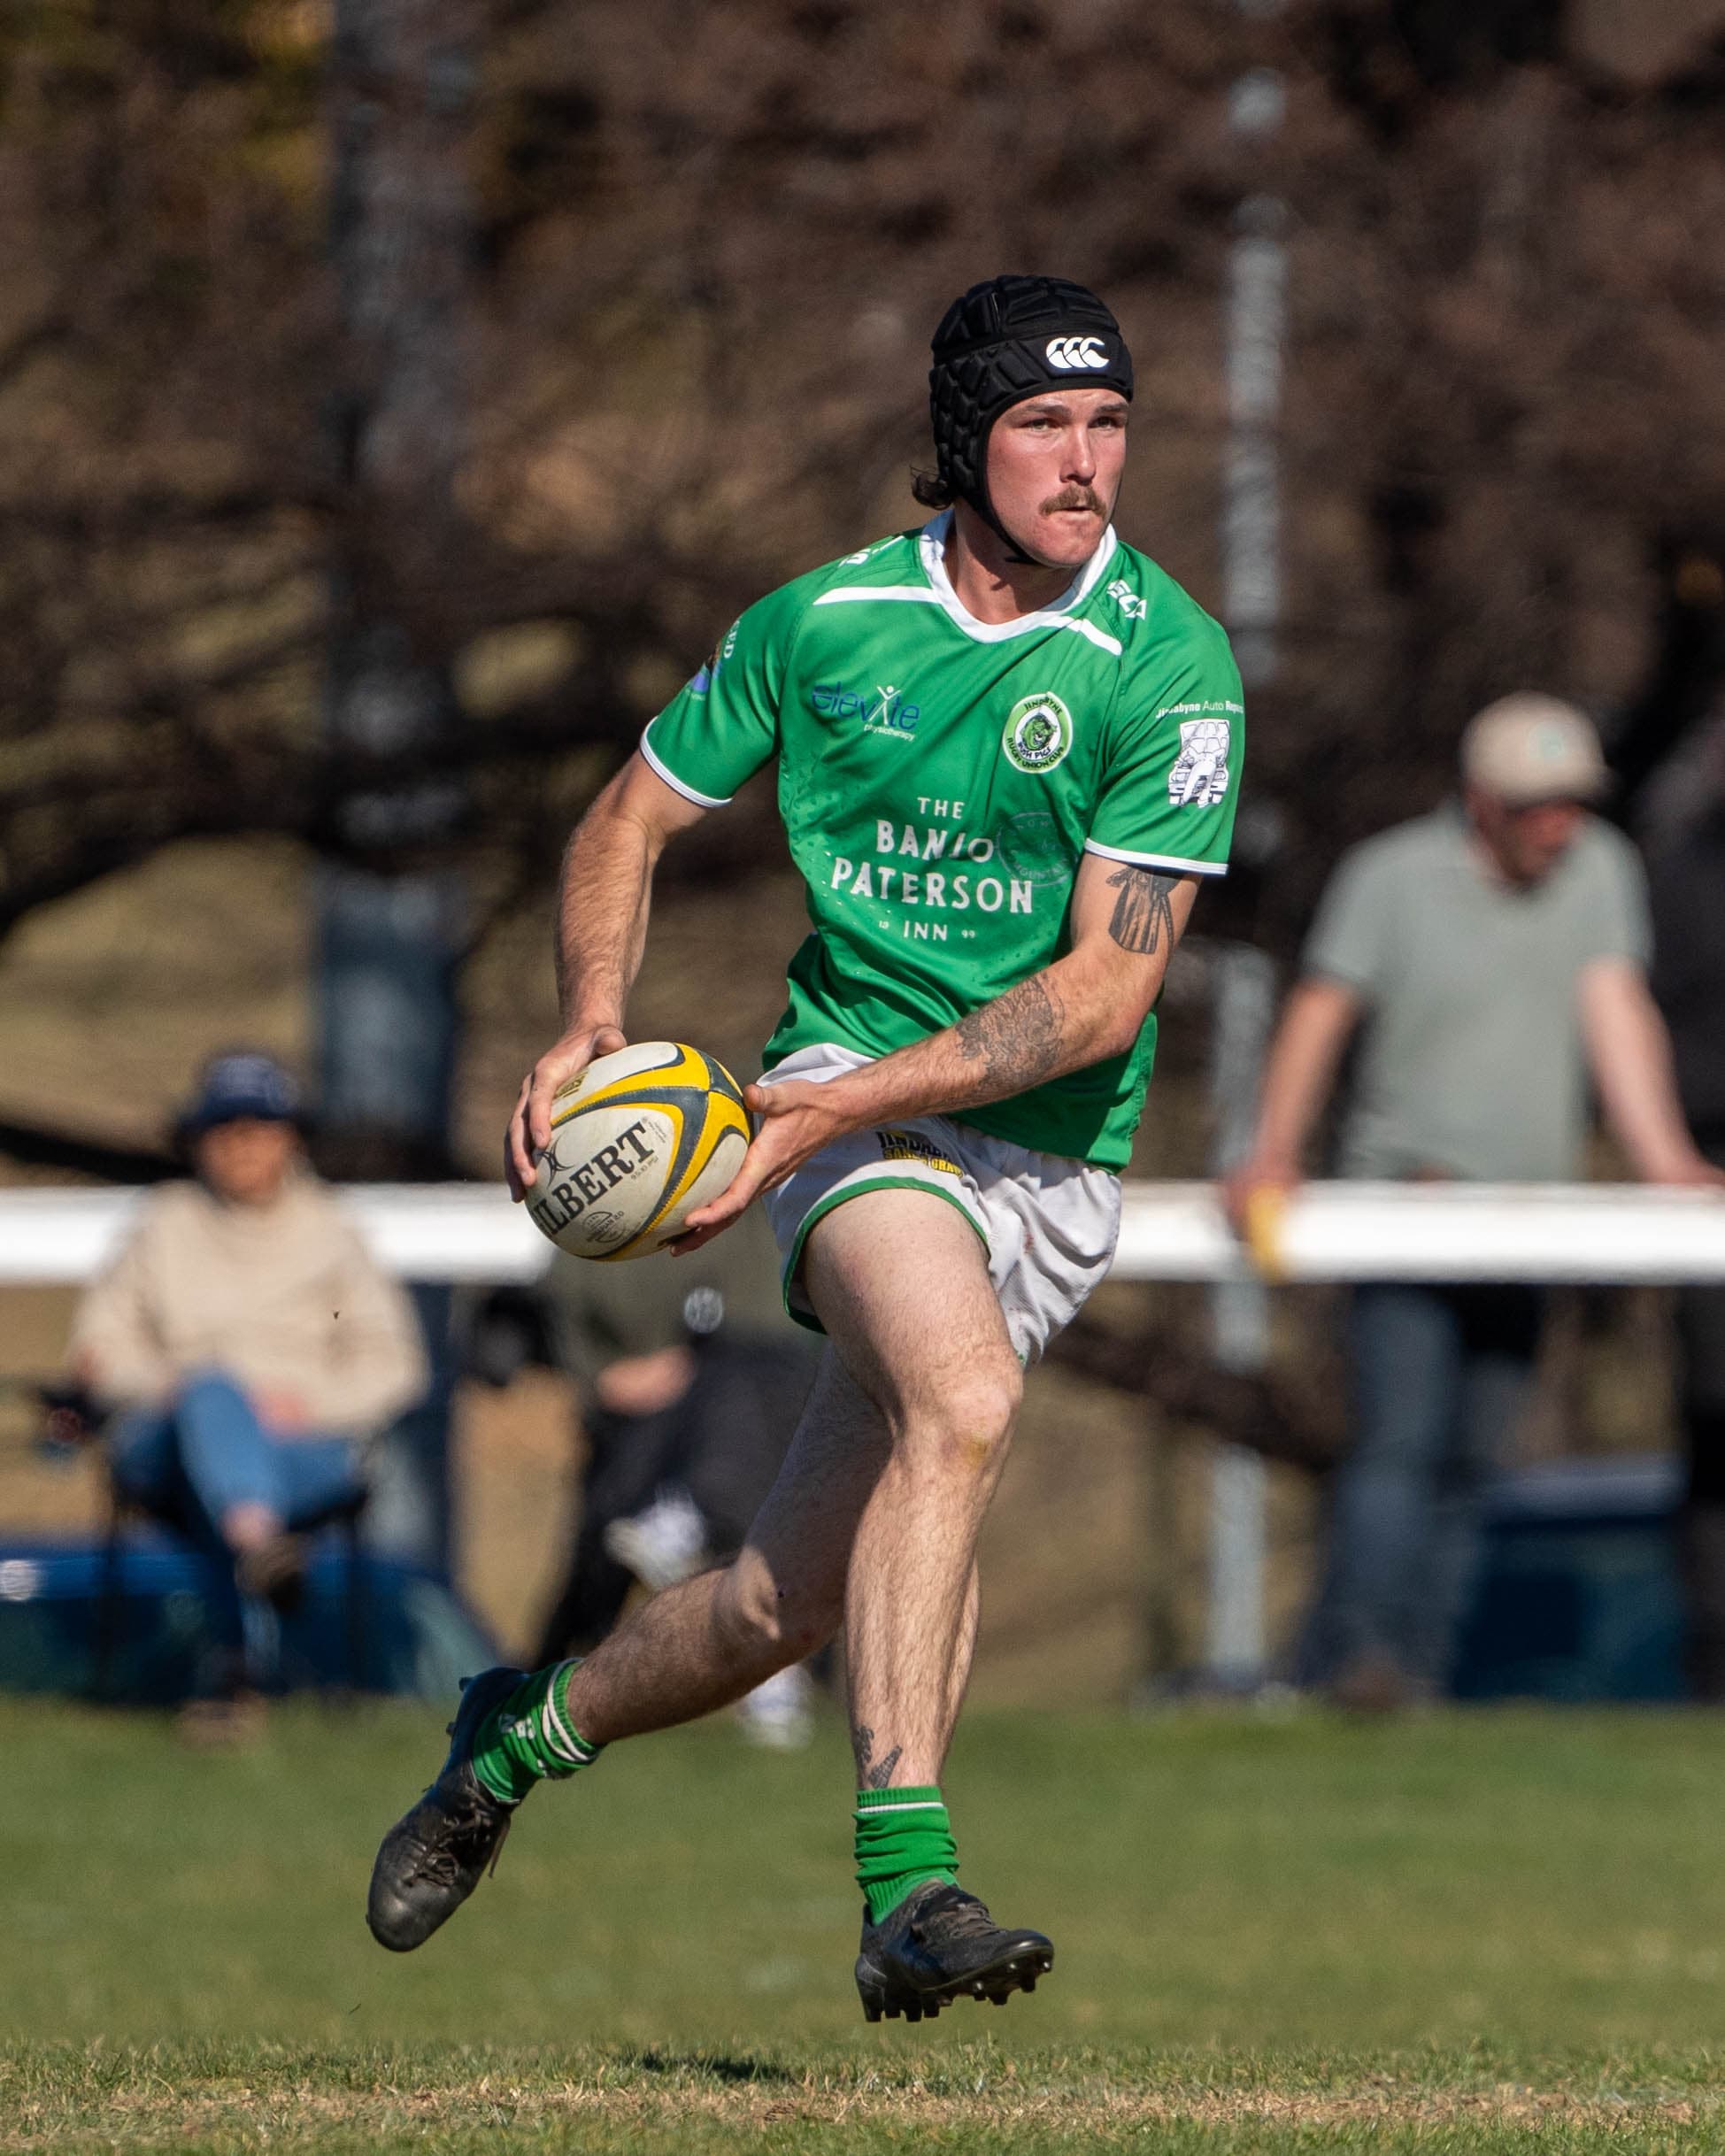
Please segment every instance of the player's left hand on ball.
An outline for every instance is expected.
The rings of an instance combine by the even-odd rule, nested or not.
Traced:
[[[787,1180],[804,1162],[851,1128],[832,1085],[789,1081],[768,1088],[752,1084],[744,1090],[744,1103],[757,1120],[756,1134],[735,1180],[720,1197],[688,1215],[687,1232],[669,1247],[679,1256],[696,1250],[740,1217],[760,1192]]]
[[[626,1046],[626,1036],[615,1025],[577,1023],[538,1060],[524,1080],[504,1138],[504,1174],[512,1201],[520,1202],[534,1186],[538,1155],[550,1142],[551,1105],[560,1087],[581,1073],[592,1060]]]

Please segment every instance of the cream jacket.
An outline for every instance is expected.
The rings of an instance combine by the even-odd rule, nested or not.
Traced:
[[[268,1207],[224,1203],[194,1181],[166,1184],[148,1195],[124,1247],[86,1291],[74,1317],[70,1355],[105,1406],[159,1404],[191,1372],[219,1367],[247,1387],[292,1392],[305,1405],[308,1435],[365,1436],[385,1425],[425,1392],[428,1375],[420,1328],[404,1290],[378,1268],[329,1190],[308,1171],[300,1171]]]

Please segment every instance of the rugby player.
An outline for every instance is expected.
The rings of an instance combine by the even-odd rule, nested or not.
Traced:
[[[608,1744],[710,1713],[843,1632],[856,1762],[855,1861],[866,1906],[856,1979],[867,2018],[932,2015],[955,1998],[1031,1990],[1054,1952],[1043,1933],[1000,1924],[964,1890],[940,1776],[969,1672],[979,1603],[974,1552],[1017,1415],[1024,1372],[1106,1272],[1118,1232],[1120,1183],[1154,1054],[1156,1000],[1202,879],[1224,874],[1243,747],[1240,681],[1223,632],[1156,564],[1118,540],[1110,522],[1122,474],[1133,368],[1114,316],[1091,292],[1061,279],[1005,275],[971,289],[940,321],[929,383],[937,473],[916,485],[934,520],[797,578],[745,612],[580,822],[565,861],[557,958],[565,1031],[525,1081],[507,1136],[506,1173],[518,1198],[531,1183],[555,1093],[591,1059],[620,1047],[660,851],[776,758],[779,806],[813,927],[789,965],[789,1003],[747,1097],[758,1132],[732,1188],[689,1220],[691,1246],[763,1199],[781,1250],[788,1308],[830,1344],[786,1465],[735,1560],[658,1595],[579,1664],[485,1673],[466,1687],[443,1769],[379,1852],[367,1918],[385,1947],[416,1948],[472,1891],[534,1785],[586,1770]]]

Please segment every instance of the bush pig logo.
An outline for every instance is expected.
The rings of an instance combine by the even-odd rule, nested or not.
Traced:
[[[1073,721],[1068,709],[1058,696],[1045,692],[1021,699],[1010,712],[1001,743],[1008,760],[1020,772],[1037,776],[1052,770],[1065,758],[1073,743]]]

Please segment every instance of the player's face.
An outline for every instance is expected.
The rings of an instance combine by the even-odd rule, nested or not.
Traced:
[[[988,453],[988,489],[996,513],[1026,553],[1051,566],[1077,567],[1093,552],[1112,517],[1122,473],[1129,406],[1113,389],[1076,388],[1047,392],[1008,408],[990,431]]]
[[[1572,801],[1558,800],[1514,806],[1473,789],[1468,796],[1470,812],[1479,834],[1509,882],[1522,886],[1535,886],[1551,874],[1577,836],[1588,812],[1583,805]]]
[[[203,1133],[196,1142],[195,1157],[198,1175],[219,1197],[235,1204],[267,1204],[279,1194],[299,1150],[298,1133],[290,1123],[245,1117],[219,1124]]]

